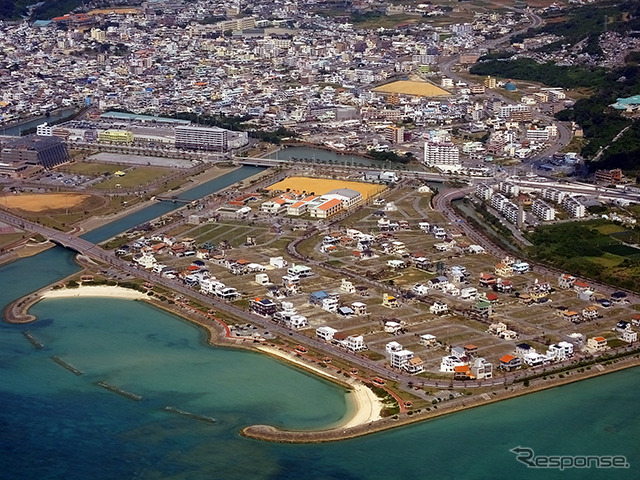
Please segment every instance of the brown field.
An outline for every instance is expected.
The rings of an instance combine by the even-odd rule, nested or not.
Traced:
[[[51,210],[70,209],[80,205],[91,197],[91,195],[79,194],[53,193],[55,194],[34,194],[12,195],[0,197],[0,205],[14,209],[19,209],[24,211],[38,213]]]
[[[433,84],[427,82],[413,81],[397,81],[374,88],[372,91],[386,93],[394,93],[419,96],[427,97],[448,96],[451,94],[443,89]]]
[[[360,192],[365,200],[387,188],[384,185],[347,181],[306,177],[289,177],[281,181],[268,187],[267,190],[280,190],[284,191],[288,190],[299,193],[306,192],[313,192],[317,195],[322,195],[332,190],[342,188],[348,188]]]

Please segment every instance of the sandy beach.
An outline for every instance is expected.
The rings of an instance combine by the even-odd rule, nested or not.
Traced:
[[[383,404],[373,391],[358,381],[352,378],[345,379],[336,375],[330,370],[321,368],[314,365],[309,362],[303,361],[292,352],[283,351],[277,348],[262,345],[255,348],[259,351],[282,359],[330,380],[342,384],[347,384],[350,388],[350,392],[348,395],[353,406],[352,411],[339,422],[330,429],[341,430],[364,425],[378,420],[382,418],[380,414],[383,408]]]
[[[52,298],[96,297],[118,298],[136,300],[148,299],[148,296],[138,291],[132,289],[115,286],[101,285],[99,286],[80,286],[76,288],[67,288],[53,289],[42,293],[41,298],[47,299]]]

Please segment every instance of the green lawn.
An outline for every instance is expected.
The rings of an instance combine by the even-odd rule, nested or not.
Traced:
[[[106,173],[111,174],[119,170],[126,170],[129,166],[116,164],[96,163],[90,163],[81,162],[77,163],[72,163],[64,166],[59,170],[74,174],[96,177]]]
[[[140,186],[154,182],[164,177],[168,177],[171,173],[171,169],[159,167],[136,167],[125,171],[127,173],[121,177],[116,177],[114,176],[100,183],[95,186],[96,189],[110,189],[117,188],[117,184],[122,188],[131,188]]]

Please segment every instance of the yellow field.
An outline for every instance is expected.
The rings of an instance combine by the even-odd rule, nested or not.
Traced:
[[[427,82],[411,81],[397,81],[374,88],[372,91],[386,93],[393,93],[410,95],[427,97],[448,96],[451,94],[443,89],[437,86]]]
[[[342,188],[348,188],[360,192],[365,200],[366,199],[385,189],[385,185],[358,182],[306,177],[289,177],[271,186],[267,187],[268,190],[280,190],[285,191],[288,189],[295,193],[312,192],[316,195],[322,195],[332,190]]]
[[[57,193],[55,194],[34,194],[12,195],[0,197],[0,205],[9,208],[21,209],[25,211],[37,213],[50,210],[69,209],[81,204],[92,195],[78,194],[73,194]]]

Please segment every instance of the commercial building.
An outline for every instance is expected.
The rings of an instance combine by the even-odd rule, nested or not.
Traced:
[[[40,165],[47,169],[68,161],[69,155],[66,145],[60,138],[52,136],[50,137],[46,136],[28,135],[30,136],[20,137],[7,141],[0,152],[0,162],[8,164],[14,164],[25,163],[29,165]]]
[[[129,144],[133,142],[134,138],[132,131],[122,130],[104,130],[98,134],[98,139],[100,142],[119,143],[124,143]]]
[[[228,148],[228,131],[224,129],[215,127],[183,126],[177,126],[175,129],[175,148],[208,150],[213,151],[226,151]]]

